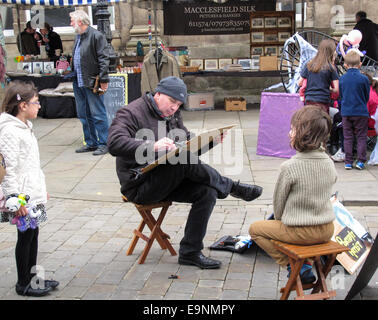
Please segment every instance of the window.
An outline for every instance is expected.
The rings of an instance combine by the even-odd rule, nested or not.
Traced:
[[[70,25],[70,18],[69,13],[75,11],[75,7],[69,6],[67,7],[60,7],[52,8],[42,7],[42,10],[44,10],[45,18],[45,22],[49,23],[53,27],[55,32],[60,33],[74,33],[73,29]],[[31,10],[26,11],[27,21],[31,20],[37,13],[38,15],[37,9],[33,10],[33,6]]]
[[[4,29],[3,30],[4,36],[12,36],[14,35],[13,24],[13,20],[12,7],[8,6],[4,6],[0,7],[0,12]]]
[[[43,7],[45,15],[45,21],[54,27],[54,31],[58,33],[73,33],[74,31],[70,24],[70,18],[69,13],[75,11],[75,7],[69,6],[67,7],[63,7],[51,8]],[[95,15],[97,11],[96,5],[88,6],[88,14],[91,22],[91,26],[97,29],[97,18]],[[114,15],[114,6],[108,6],[108,10],[111,15],[109,16],[110,22],[111,30],[115,30]],[[38,12],[34,10],[26,10],[27,21],[31,20]]]

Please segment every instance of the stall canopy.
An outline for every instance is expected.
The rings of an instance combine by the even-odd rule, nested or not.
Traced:
[[[89,5],[96,4],[100,1],[94,0],[0,0],[0,3],[7,4],[31,5],[52,6],[70,6]],[[107,0],[108,3],[122,2],[129,3],[136,3],[145,0]]]

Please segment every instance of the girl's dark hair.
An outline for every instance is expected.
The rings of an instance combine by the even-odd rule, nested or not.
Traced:
[[[38,91],[32,82],[22,82],[17,80],[11,82],[7,87],[5,93],[2,105],[2,111],[15,116],[19,113],[19,104],[22,102],[29,102],[34,96],[38,96]]]
[[[312,72],[317,73],[322,70],[331,70],[333,67],[334,53],[335,55],[336,46],[335,41],[331,39],[325,39],[320,42],[316,56],[310,61],[308,62],[307,66],[308,70]]]
[[[319,148],[327,142],[331,130],[332,124],[330,116],[322,110],[319,106],[312,105],[308,105],[295,112],[291,120],[291,125],[295,132],[295,134],[292,140],[292,147],[298,151],[302,152],[305,151],[315,150]]]

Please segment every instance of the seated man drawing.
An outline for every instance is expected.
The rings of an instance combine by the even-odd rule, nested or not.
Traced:
[[[172,76],[162,79],[158,84],[154,93],[147,93],[132,102],[118,111],[109,129],[108,144],[109,152],[116,157],[116,168],[121,187],[121,193],[127,197],[129,201],[140,204],[149,204],[166,200],[192,204],[187,221],[183,238],[180,243],[178,263],[185,265],[194,265],[203,269],[220,268],[221,262],[204,256],[201,252],[209,218],[215,205],[217,199],[225,199],[230,193],[233,197],[248,201],[252,201],[261,195],[263,189],[257,185],[242,184],[222,175],[209,165],[202,163],[198,158],[199,154],[187,152],[184,157],[186,161],[173,164],[168,161],[143,174],[140,170],[163,153],[173,149],[181,142],[190,139],[190,133],[184,125],[179,108],[187,100],[187,89],[185,83],[180,79]],[[213,147],[211,142],[208,147]]]

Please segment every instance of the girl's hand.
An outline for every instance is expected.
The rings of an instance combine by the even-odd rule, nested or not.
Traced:
[[[15,212],[16,216],[18,217],[22,216],[26,216],[28,214],[28,210],[25,206],[21,206],[20,209]]]

